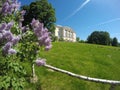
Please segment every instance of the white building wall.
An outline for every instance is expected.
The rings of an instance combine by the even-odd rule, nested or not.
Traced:
[[[64,41],[66,37],[66,31],[67,30],[63,29],[63,37]]]
[[[69,28],[65,28],[61,26],[56,26],[55,32],[55,36],[59,37],[58,38],[58,39],[62,38],[66,41],[76,42],[76,33],[75,33]]]
[[[55,36],[59,37],[58,36],[59,28],[57,27],[56,26],[55,32]]]
[[[73,41],[76,42],[76,35],[77,34],[73,33]]]

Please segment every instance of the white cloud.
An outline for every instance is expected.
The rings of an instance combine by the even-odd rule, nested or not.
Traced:
[[[112,19],[98,24],[96,25],[104,25],[110,23],[117,21],[119,21],[120,19],[120,18],[114,18],[116,19]]]
[[[89,28],[97,26],[105,25],[116,21],[120,21],[120,18],[113,18],[115,19],[111,19],[107,21],[106,21],[96,24],[89,26],[87,27]]]
[[[74,12],[67,17],[66,20],[71,17],[73,16],[78,12],[86,5],[91,1],[89,0],[87,0],[81,4],[75,11],[74,9]]]

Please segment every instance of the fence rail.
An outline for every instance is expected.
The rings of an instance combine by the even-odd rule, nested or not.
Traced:
[[[88,81],[90,81],[100,83],[110,84],[110,86],[109,90],[114,90],[117,85],[120,85],[120,81],[109,80],[96,78],[89,77],[81,75],[76,74],[62,69],[51,66],[52,65],[45,64],[44,66],[48,68],[59,72],[64,73],[70,76],[74,77]]]

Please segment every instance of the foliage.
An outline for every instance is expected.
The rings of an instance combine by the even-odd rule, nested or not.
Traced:
[[[42,23],[44,23],[44,26],[47,27],[50,32],[54,32],[55,26],[54,28],[54,23],[56,20],[55,15],[55,11],[51,4],[47,2],[49,1],[45,0],[36,0],[38,1],[33,2],[29,5],[28,6],[24,6],[23,5],[22,10],[26,10],[26,14],[24,16],[25,21],[24,19],[23,24],[24,25],[29,25],[30,21],[31,22],[33,18],[37,19]]]
[[[52,36],[52,40],[53,42],[58,41],[58,37],[56,36]]]
[[[26,75],[26,71],[25,70],[22,66],[22,64],[21,66],[18,62],[14,61],[18,58],[15,58],[15,55],[14,57],[10,58],[12,57],[7,57],[4,59],[4,63],[2,63],[3,66],[0,73],[1,74],[0,79],[0,88],[1,90],[8,89],[8,88],[11,89],[13,88],[15,90],[20,90],[24,88],[25,84],[25,79],[26,78],[22,77]]]
[[[3,81],[1,82],[0,83],[1,87],[0,88],[1,90],[8,89],[8,88],[11,89],[11,87],[15,89],[13,90],[23,90],[24,82],[25,81],[24,78],[15,78],[15,75],[14,77],[6,76],[1,77],[0,75],[1,79],[0,77],[1,80],[0,81]]]
[[[18,42],[20,38],[20,36],[19,36],[22,32],[22,30],[18,23],[22,23],[18,20],[20,20],[22,16],[21,12],[19,12],[17,11],[19,7],[19,3],[15,0],[14,1],[10,0],[7,0],[4,4],[3,2],[2,8],[0,12],[1,17],[0,20],[1,25],[0,26],[0,58],[1,56],[0,65],[1,68],[0,73],[0,88],[1,90],[10,89],[19,90],[23,89],[25,80],[24,76],[26,73],[23,67],[19,64],[18,59],[15,54],[16,54],[17,50],[16,52],[17,45],[16,45]]]
[[[88,35],[87,42],[90,43],[97,44],[106,45],[110,45],[110,36],[108,32],[100,31],[94,31],[94,33],[93,31],[89,37]]]
[[[52,46],[51,44],[50,33],[47,28],[44,27],[44,24],[39,22],[39,20],[35,20],[33,17],[31,24],[31,29],[33,29],[34,30],[29,30],[28,26],[23,26],[22,23],[24,20],[23,15],[24,17],[25,12],[24,10],[22,11],[18,11],[20,5],[21,4],[16,1],[18,0],[7,0],[5,1],[7,2],[3,3],[2,8],[0,12],[1,17],[2,17],[0,21],[1,25],[0,26],[0,64],[1,69],[0,72],[0,89],[5,90],[9,89],[20,90],[24,88],[25,78],[26,72],[22,65],[20,61],[29,60],[31,64],[31,66],[35,64],[35,63],[39,66],[43,65],[45,64],[45,60],[38,57],[37,53],[40,48],[38,47],[44,48],[44,50],[48,51]],[[33,66],[34,73],[33,71],[34,77],[35,75],[35,71]],[[34,60],[37,59],[36,61]],[[21,43],[18,43],[19,42]]]
[[[114,37],[112,41],[112,46],[118,46],[118,41],[116,37]]]
[[[6,1],[4,0],[0,0],[0,12],[2,8],[2,4]]]
[[[80,40],[79,36],[78,38],[77,36],[76,41],[79,42]]]
[[[59,41],[64,41],[64,39],[63,38],[59,38]]]
[[[22,40],[20,40],[19,49],[19,53],[18,51],[17,55],[20,59],[20,61],[27,61],[31,62],[37,58],[36,56],[37,52],[37,51],[39,48],[37,44],[36,43],[37,40],[36,37],[35,37],[33,32],[31,31],[27,31],[26,33],[22,38]]]
[[[80,40],[79,43],[86,43],[86,41],[82,40]]]
[[[119,48],[120,47],[120,43],[118,43]]]

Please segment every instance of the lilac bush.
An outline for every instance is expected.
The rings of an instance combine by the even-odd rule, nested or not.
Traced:
[[[4,64],[3,66],[7,66],[5,68],[7,68],[7,70],[5,71],[6,73],[3,74],[3,77],[5,77],[5,78],[3,78],[4,81],[5,79],[8,80],[8,79],[6,79],[6,76],[7,78],[11,78],[11,79],[9,79],[9,85],[7,87],[6,86],[4,86],[4,83],[2,83],[2,81],[0,81],[0,84],[3,85],[3,87],[2,88],[0,87],[0,89],[7,89],[13,87],[16,88],[17,87],[18,88],[18,87],[24,87],[19,85],[21,85],[21,83],[23,83],[24,80],[22,82],[22,79],[20,77],[23,77],[23,76],[21,76],[21,72],[22,74],[26,72],[23,72],[23,69],[21,69],[21,66],[19,65],[19,63],[17,63],[17,60],[14,61],[14,59],[16,59],[15,57],[17,57],[17,55],[18,53],[21,53],[22,52],[22,55],[26,56],[24,58],[26,58],[27,57],[27,59],[29,59],[28,57],[30,57],[32,60],[31,60],[31,63],[33,63],[33,66],[34,66],[35,63],[37,66],[41,66],[46,64],[46,60],[45,59],[37,58],[38,57],[37,55],[39,54],[36,53],[38,52],[40,46],[40,48],[43,48],[44,47],[44,50],[46,50],[46,51],[50,50],[52,46],[51,44],[51,37],[50,36],[51,33],[50,33],[47,28],[44,27],[44,24],[39,22],[39,21],[34,19],[32,21],[30,24],[33,30],[30,30],[30,28],[28,28],[28,26],[23,26],[22,23],[24,21],[24,18],[23,17],[25,14],[26,11],[23,10],[23,11],[21,11],[20,12],[18,11],[20,6],[20,3],[17,0],[6,0],[6,2],[3,4],[2,9],[0,12],[1,15],[2,15],[2,18],[0,22],[1,24],[0,24],[0,47],[2,49],[2,54],[4,58],[8,59],[3,62]],[[12,82],[11,82],[12,80],[16,82],[16,86],[11,84]],[[21,83],[17,83],[18,81],[16,80],[21,79]],[[35,77],[35,70],[34,70],[34,67],[33,67],[33,72]],[[20,45],[26,46],[24,48],[22,46],[20,47]],[[14,77],[14,75],[12,75],[12,74],[18,75]],[[23,59],[23,57],[21,56],[20,57]],[[12,74],[8,74],[11,73],[11,71],[12,71]],[[21,48],[23,48],[23,52]],[[15,78],[19,76],[19,78]],[[19,89],[15,89],[15,90],[19,90]],[[15,57],[12,56],[15,55]],[[20,74],[17,74],[17,73],[20,73]],[[1,77],[0,77],[0,80],[1,80]],[[17,48],[19,46],[19,48]],[[26,51],[24,52],[24,50]],[[13,78],[15,79],[13,80]],[[7,81],[6,83],[8,83]],[[20,42],[20,45],[19,45]],[[12,69],[12,70],[9,70]],[[13,73],[16,72],[16,73]],[[18,44],[18,46],[17,45]]]
[[[1,22],[0,27],[0,51],[2,51],[2,53],[0,53],[0,68],[1,66],[0,75],[0,90],[5,90],[9,89],[20,90],[24,87],[25,78],[24,77],[25,73],[26,73],[24,69],[16,59],[17,58],[16,55],[17,52],[15,48],[16,48],[16,44],[18,44],[18,43],[21,38],[20,29],[18,25],[18,22],[16,18],[18,17],[19,12],[17,11],[19,7],[20,3],[17,2],[17,0],[6,0],[5,4],[4,2],[2,8],[0,12],[0,24]]]
[[[11,21],[7,23],[2,23],[0,27],[0,41],[7,41],[5,45],[4,47],[3,45],[3,50],[2,48],[4,54],[6,55],[7,54],[12,54],[16,53],[17,52],[13,49],[11,48],[18,43],[21,37],[21,35],[15,36],[17,35],[15,35],[11,32],[11,28],[13,27],[15,23],[14,21]],[[45,50],[48,51],[50,48],[51,50],[52,45],[51,44],[50,32],[48,32],[48,29],[44,27],[43,23],[41,23],[37,20],[33,19],[31,23],[31,25],[33,29],[33,31],[37,38],[39,45],[39,46],[43,47],[41,46],[45,46]],[[17,0],[6,0],[6,2],[4,3],[2,7],[2,11],[1,11],[3,15],[7,16],[8,15],[12,15],[12,14],[14,15],[16,11],[17,11],[20,6],[20,3],[17,2]],[[22,21],[24,21],[23,14],[24,16],[25,12],[24,10],[19,13],[20,15],[20,17],[18,21],[18,27],[21,31],[23,33],[27,31],[28,27],[24,26],[22,26]],[[6,50],[6,46],[9,42],[10,46],[9,50],[8,47]],[[10,52],[14,52],[14,53],[10,53]]]

